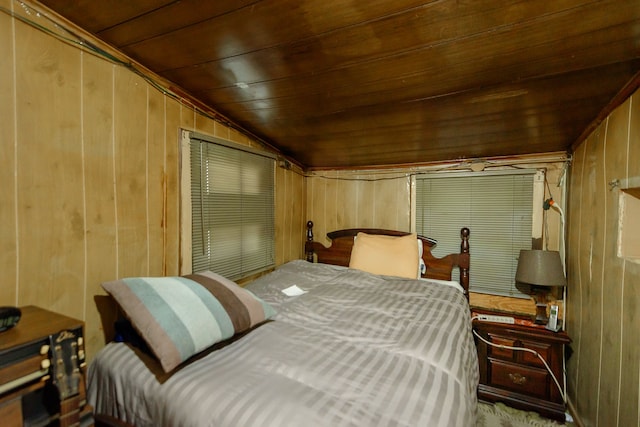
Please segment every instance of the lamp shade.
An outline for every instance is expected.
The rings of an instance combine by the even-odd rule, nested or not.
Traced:
[[[567,284],[560,257],[559,252],[555,251],[537,250],[521,250],[518,262],[517,270],[515,278],[516,282],[537,286],[544,286],[548,287],[563,286]]]

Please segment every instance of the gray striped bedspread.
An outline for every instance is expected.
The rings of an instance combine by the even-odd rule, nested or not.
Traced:
[[[113,416],[136,426],[302,427],[309,426],[475,426],[478,377],[477,355],[472,337],[469,307],[461,291],[445,284],[378,276],[346,268],[294,260],[246,287],[273,306],[278,312],[273,321],[264,324],[232,343],[188,364],[165,379],[151,358],[123,343],[110,343],[98,353],[88,369],[88,398],[96,412]],[[296,285],[307,293],[289,298],[281,290]]]

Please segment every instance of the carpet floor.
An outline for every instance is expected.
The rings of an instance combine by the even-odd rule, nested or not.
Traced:
[[[523,411],[512,408],[501,403],[491,404],[479,402],[478,405],[477,427],[548,427],[573,426],[573,423],[563,423],[545,418],[534,412]]]

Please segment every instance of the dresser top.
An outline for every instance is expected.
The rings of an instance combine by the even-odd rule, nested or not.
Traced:
[[[34,306],[19,307],[22,313],[21,318],[16,326],[0,333],[0,356],[6,350],[41,340],[42,338],[59,332],[65,330],[74,329],[83,326],[83,322],[79,320]]]

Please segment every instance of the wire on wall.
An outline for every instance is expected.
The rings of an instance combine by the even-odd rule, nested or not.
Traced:
[[[482,159],[485,166],[481,171],[476,171],[472,168],[477,162],[477,160],[461,160],[450,162],[439,162],[417,166],[415,165],[411,166],[383,169],[365,169],[357,170],[351,169],[345,172],[350,176],[328,175],[315,171],[307,172],[304,176],[329,180],[371,182],[408,178],[446,172],[464,174],[480,174],[494,171],[530,169],[535,168],[535,164],[561,162],[566,166],[570,161],[570,156],[564,155],[557,158],[549,158],[542,156],[539,158],[515,158],[490,160]],[[548,184],[545,177],[546,188],[549,188]],[[370,175],[376,175],[374,178]]]

